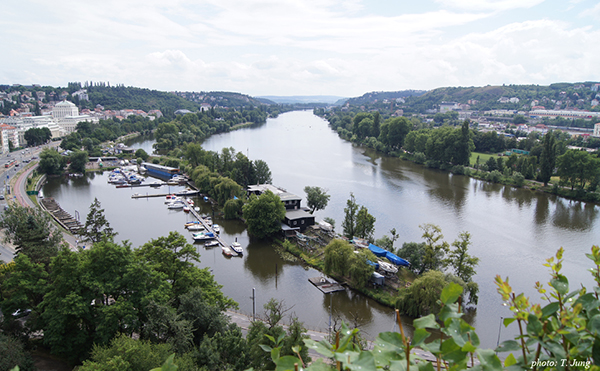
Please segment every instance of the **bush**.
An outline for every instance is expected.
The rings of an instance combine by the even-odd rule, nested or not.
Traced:
[[[452,173],[455,174],[461,175],[465,175],[465,167],[461,165],[455,165],[451,170]]]
[[[495,170],[487,174],[486,179],[491,182],[495,183],[499,183],[500,182],[502,178],[502,174],[497,170]]]
[[[512,176],[512,178],[514,182],[517,187],[521,187],[524,185],[525,181],[525,177],[519,172],[514,172]]]
[[[426,162],[426,158],[425,154],[421,152],[418,152],[414,154],[414,162],[418,164],[423,164]]]

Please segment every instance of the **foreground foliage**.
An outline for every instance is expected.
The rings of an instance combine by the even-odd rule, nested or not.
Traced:
[[[452,282],[442,289],[437,304],[440,308],[437,316],[433,314],[417,319],[413,323],[415,329],[412,340],[405,336],[398,312],[397,316],[400,333],[390,332],[380,333],[375,341],[373,350],[363,350],[353,341],[359,330],[351,330],[344,325],[336,335],[335,342],[304,340],[305,346],[332,360],[333,366],[320,360],[308,366],[298,354],[300,347],[293,348],[297,355],[281,355],[281,345],[274,341],[274,347],[268,350],[277,371],[296,370],[324,371],[335,370],[409,370],[431,371],[440,370],[442,365],[447,369],[456,370],[566,370],[600,370],[600,311],[600,248],[594,245],[591,254],[586,254],[595,267],[590,270],[597,284],[590,293],[583,287],[570,292],[568,279],[561,273],[564,252],[562,248],[544,265],[550,268],[550,280],[547,288],[538,282],[535,286],[547,305],[534,304],[523,294],[515,294],[507,279],[495,278],[499,293],[513,312],[513,317],[504,319],[505,326],[517,321],[519,334],[515,339],[503,342],[496,350],[479,348],[480,342],[474,328],[462,319],[461,304],[462,287]],[[417,347],[429,352],[437,358],[435,364],[425,360],[412,352]],[[498,352],[510,352],[503,361],[497,356]],[[444,336],[433,336],[430,330],[434,330]]]

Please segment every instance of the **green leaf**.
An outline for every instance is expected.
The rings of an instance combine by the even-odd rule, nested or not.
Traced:
[[[362,370],[367,371],[371,370],[375,371],[376,367],[373,355],[367,351],[362,351],[356,360],[349,364],[344,364],[344,366],[350,370]]]
[[[528,321],[527,326],[526,328],[529,335],[538,336],[538,337],[543,335],[543,325],[535,315],[529,315],[528,317]]]
[[[327,358],[329,358],[333,357],[333,353],[331,344],[323,340],[318,342],[315,341],[310,339],[305,339],[304,342],[307,347],[308,348],[313,350],[317,352]]]
[[[562,296],[564,296],[568,291],[569,286],[568,281],[568,279],[564,276],[559,274],[556,279],[555,278],[550,281],[550,285]]]
[[[273,347],[267,346],[269,345],[259,344],[259,346],[263,351],[267,352],[271,352],[272,348]]]
[[[453,338],[445,340],[442,344],[441,348],[442,354],[442,359],[450,361],[453,363],[459,364],[465,362],[467,358],[467,352],[462,351],[461,347],[457,345]]]
[[[558,311],[559,307],[559,303],[557,302],[553,302],[551,303],[550,303],[543,308],[542,309],[542,317],[545,318],[550,316],[551,315],[552,315]]]
[[[277,348],[273,348],[271,351],[271,357],[274,362],[280,358],[280,349],[278,346]]]
[[[598,365],[599,363],[600,365],[600,337],[595,336],[594,343],[592,349],[592,359],[594,360],[594,364]]]
[[[273,362],[277,365],[276,366],[275,371],[293,371],[295,370],[295,366],[297,363],[298,367],[298,370],[304,370],[304,368],[302,368],[302,363],[298,358],[291,356],[284,356]]]
[[[507,327],[516,320],[516,318],[510,317],[508,318],[504,318],[503,321],[504,326]]]
[[[440,298],[442,302],[443,303],[447,305],[455,302],[462,293],[463,291],[463,287],[455,283],[451,282],[443,289]]]
[[[577,304],[581,304],[584,310],[589,311],[591,311],[600,307],[600,302],[595,296],[593,293],[586,293],[586,294],[579,297],[575,303],[575,305]]]
[[[521,349],[520,344],[513,340],[508,340],[503,342],[497,347],[495,351],[500,352],[507,352],[519,350]]]
[[[416,328],[430,328],[439,329],[439,326],[435,319],[434,313],[429,315],[416,319],[413,322],[413,326]]]
[[[464,344],[461,349],[462,351],[472,353],[476,351],[477,349],[478,348],[471,343],[472,342],[468,342]]]
[[[411,343],[412,346],[420,346],[420,344],[426,340],[431,334],[426,329],[420,328],[416,328],[418,329],[415,329]]]
[[[505,359],[504,363],[504,367],[509,367],[517,363],[517,361],[512,353],[510,353]]]
[[[480,363],[482,369],[490,371],[501,371],[503,368],[502,363],[493,350],[487,349],[479,349],[477,352]]]
[[[589,321],[587,328],[595,337],[599,337],[600,335],[600,314],[597,314],[592,317]]]

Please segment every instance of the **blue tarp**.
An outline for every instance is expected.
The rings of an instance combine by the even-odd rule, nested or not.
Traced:
[[[386,255],[387,251],[375,245],[371,244],[369,244],[369,248],[373,254],[379,257],[383,257]]]
[[[406,267],[410,266],[410,263],[407,261],[401,258],[390,252],[387,252],[385,257],[392,263],[396,265],[404,266]]]
[[[375,263],[369,260],[367,260],[367,264],[368,264],[375,267],[375,269],[379,269],[379,263]]]
[[[369,248],[373,254],[379,257],[383,257],[387,258],[390,262],[396,265],[406,266],[410,266],[409,262],[397,256],[390,252],[375,245],[371,244],[369,244]]]

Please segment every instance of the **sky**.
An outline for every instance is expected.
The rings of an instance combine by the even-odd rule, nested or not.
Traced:
[[[546,85],[557,82],[600,81],[600,3],[596,0],[160,0],[20,0],[3,2],[0,20],[0,84],[35,84],[65,87],[70,82],[104,82],[167,91],[231,91],[252,95],[330,95],[353,97],[372,91],[425,90],[449,86],[477,86],[511,84],[533,84]]]

